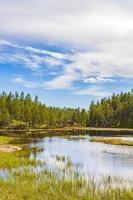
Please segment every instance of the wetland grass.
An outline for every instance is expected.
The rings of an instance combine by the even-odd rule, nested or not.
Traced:
[[[114,138],[98,138],[100,137],[96,138],[90,139],[91,142],[96,142],[108,144],[115,145],[122,145],[133,146],[133,141],[126,140],[122,139]]]
[[[8,152],[0,151],[0,169],[10,169],[19,167],[29,165],[35,165],[33,166],[40,164],[41,162],[34,159],[30,159],[28,158],[30,153],[33,151],[35,151],[35,149],[26,148],[22,148],[20,151],[10,152]],[[15,139],[12,137],[4,136],[0,136],[0,147],[3,147],[12,143]],[[20,146],[20,145],[17,144],[17,146]],[[17,147],[19,148],[21,147]]]
[[[41,162],[34,159],[30,159],[22,157],[21,154],[22,153],[9,152],[11,153],[5,152],[0,152],[0,169],[10,169],[24,166],[29,165],[35,166],[39,164],[41,164]]]
[[[102,181],[95,181],[92,177],[92,179],[87,180],[79,175],[74,176],[72,175],[69,179],[59,175],[55,175],[55,173],[50,171],[46,169],[38,173],[32,172],[26,170],[20,173],[18,172],[11,174],[8,180],[0,179],[0,199],[3,200],[44,200],[42,199],[49,200],[104,200],[133,200],[133,188],[120,186],[120,182],[116,187],[112,187],[113,181],[111,177],[104,179]]]
[[[9,173],[7,178],[0,178],[0,200],[61,200],[133,200],[133,183],[126,185],[125,180],[120,180],[115,178],[109,177],[104,177],[99,180],[95,180],[94,177],[87,177],[80,175],[76,169],[73,170],[74,167],[72,162],[67,158],[63,156],[55,155],[56,162],[62,162],[65,166],[61,169],[59,167],[57,171],[51,170],[46,165],[40,171],[36,171],[32,168],[29,167],[33,165],[38,165],[40,161],[38,160],[33,160],[29,159],[31,151],[40,151],[43,149],[30,149],[25,147],[22,150],[8,153],[4,152],[0,152],[0,169],[10,169]]]
[[[4,136],[0,136],[0,145],[7,144],[11,143],[14,139],[13,137]]]

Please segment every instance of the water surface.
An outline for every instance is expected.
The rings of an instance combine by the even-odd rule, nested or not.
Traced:
[[[117,176],[122,178],[131,179],[133,178],[133,147],[131,146],[124,146],[104,144],[102,143],[90,142],[89,140],[91,136],[87,135],[86,134],[86,138],[82,139],[74,138],[70,136],[66,138],[65,138],[61,136],[51,137],[37,138],[31,141],[28,145],[31,147],[36,147],[43,148],[43,151],[39,152],[35,152],[31,154],[31,158],[33,158],[47,161],[49,167],[56,167],[57,163],[54,158],[55,155],[69,157],[75,165],[76,164],[80,164],[79,167],[80,165],[79,171],[82,173],[88,174],[88,173],[95,177],[100,177],[98,176],[104,175]],[[133,136],[123,136],[122,138],[130,140],[133,140]]]

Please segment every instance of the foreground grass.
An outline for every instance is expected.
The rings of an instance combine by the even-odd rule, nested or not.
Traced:
[[[124,139],[110,138],[94,138],[89,141],[94,142],[99,142],[107,144],[118,145],[122,145],[133,146],[133,141],[124,140]]]
[[[119,186],[114,188],[115,187],[111,186],[113,181],[109,178],[107,179],[103,179],[101,185],[101,182],[97,182],[90,178],[89,180],[84,179],[77,175],[76,175],[69,179],[55,175],[54,173],[47,170],[42,171],[44,172],[37,173],[28,171],[18,172],[14,173],[8,180],[1,179],[0,182],[0,199],[3,200],[54,200],[109,200],[132,200],[133,198],[133,189],[124,188]]]
[[[64,163],[64,167],[60,169],[55,169],[54,171],[50,171],[46,166],[40,171],[34,169],[29,166],[34,165],[38,165],[41,161],[31,160],[29,158],[30,153],[36,151],[42,151],[42,149],[37,149],[33,148],[33,149],[24,148],[23,150],[16,152],[7,153],[3,152],[0,152],[0,169],[10,169],[7,178],[0,178],[0,200],[133,200],[133,187],[131,182],[128,188],[123,180],[116,179],[109,177],[105,177],[98,181],[97,181],[90,177],[86,179],[84,176],[79,175],[77,168],[73,169],[74,167],[70,160],[65,158],[66,157],[61,157],[57,155],[55,156],[56,162]]]

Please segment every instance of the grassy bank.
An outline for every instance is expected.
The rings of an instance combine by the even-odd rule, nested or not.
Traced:
[[[20,153],[16,154],[18,153],[12,153],[14,152],[10,153],[0,152],[0,168],[5,169],[5,168],[8,169],[20,167],[28,165],[34,165],[34,166],[40,163],[36,161],[37,160],[31,159],[23,158],[19,155],[21,155]]]
[[[89,140],[92,142],[98,142],[107,144],[116,145],[122,145],[133,146],[133,141],[124,140],[124,139],[110,138],[94,138]]]
[[[92,127],[65,127],[63,128],[56,128],[50,129],[48,130],[57,131],[73,131],[77,130],[82,131],[92,131],[107,132],[119,132],[124,133],[122,132],[126,133],[125,132],[129,133],[127,132],[132,133],[133,133],[133,129],[125,128],[102,128],[98,127],[100,128],[96,127],[98,128]]]
[[[114,181],[117,181],[109,177],[103,178],[102,181],[95,181],[92,177],[88,180],[79,176],[79,175],[72,176],[69,179],[64,177],[65,171],[62,176],[54,174],[54,173],[47,170],[38,173],[27,171],[20,172],[16,172],[10,176],[8,180],[0,179],[0,199],[3,200],[40,200],[44,199],[47,200],[103,200],[133,200],[133,188],[124,188],[121,181],[119,182],[119,186],[113,187]]]
[[[0,150],[0,168],[5,169],[3,168],[9,169],[23,166],[30,165],[35,165],[33,166],[40,164],[40,162],[33,159],[29,159],[28,156],[30,152],[34,150],[34,149],[23,148],[22,146],[22,150],[13,152],[4,152]],[[0,146],[2,146],[6,144],[6,145],[10,145],[15,139],[16,138],[4,136],[0,136]]]
[[[36,137],[53,136],[63,136],[76,135],[80,134],[81,135],[88,134],[92,136],[105,136],[128,135],[132,135],[133,133],[133,129],[127,129],[121,128],[123,129],[117,128],[100,128],[82,127],[65,127],[63,128],[54,128],[42,129],[37,128],[37,129],[32,128],[24,129],[0,129],[0,134],[6,136],[4,135],[19,137],[17,136],[32,137]]]
[[[3,144],[1,145],[6,144],[12,143],[11,142],[15,139],[12,137],[4,136],[0,136],[0,145]]]
[[[92,127],[83,127],[85,126],[81,127],[83,126],[76,127],[72,126],[73,127],[68,126],[70,127],[56,128],[58,127],[54,128],[34,128],[30,127],[30,128],[19,129],[15,129],[1,128],[0,130],[1,134],[3,132],[23,132],[21,133],[25,132],[30,131],[28,132],[44,131],[69,131],[78,130],[93,131],[117,131],[115,132],[119,131],[118,132],[122,131],[126,132],[130,131],[128,132],[133,132],[133,128],[108,128]]]

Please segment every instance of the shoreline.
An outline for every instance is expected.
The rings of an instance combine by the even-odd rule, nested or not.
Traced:
[[[129,129],[130,128],[102,128],[86,127],[66,127],[62,128],[49,128],[47,129],[43,128],[45,129],[39,128],[35,128],[19,129],[0,129],[0,133],[3,132],[29,132],[44,131],[77,131],[75,130],[79,131],[77,130],[82,131],[101,131],[105,132],[103,131],[118,132],[133,132],[133,128]]]
[[[114,132],[119,131],[117,132],[121,131],[123,132],[124,131],[128,131],[126,132],[130,131],[128,132],[133,132],[133,127],[132,129],[126,128],[101,128],[87,127],[69,127],[71,128],[67,127],[65,128],[58,128],[50,129],[48,130],[57,131],[70,131],[68,130],[72,131],[75,130],[79,130],[83,131],[81,130],[86,131],[116,131]]]

